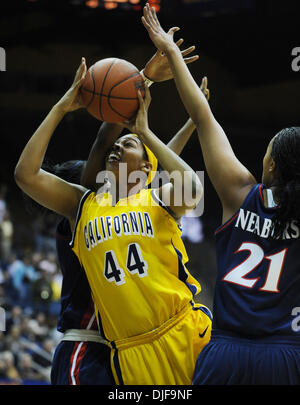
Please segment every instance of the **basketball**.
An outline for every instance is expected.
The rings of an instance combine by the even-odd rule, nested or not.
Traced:
[[[144,97],[144,81],[137,68],[132,64],[126,60],[115,58],[107,58],[98,61],[89,68],[84,81],[81,87],[81,93],[84,104],[88,112],[98,120],[113,123],[121,123],[134,117],[139,107],[138,95],[137,92],[139,89]]]

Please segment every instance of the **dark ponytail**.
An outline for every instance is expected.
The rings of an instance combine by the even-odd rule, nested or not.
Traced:
[[[274,223],[274,237],[278,238],[283,236],[285,229],[287,223],[293,220],[297,221],[298,226],[300,226],[300,127],[292,127],[281,130],[274,139],[272,147],[271,155],[275,162],[277,178],[276,179],[276,189],[275,194],[276,198],[279,202]]]

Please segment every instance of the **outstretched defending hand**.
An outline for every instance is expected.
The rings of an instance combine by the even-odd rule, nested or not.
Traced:
[[[79,90],[84,80],[87,70],[85,58],[82,58],[81,63],[76,72],[74,80],[71,87],[59,101],[55,106],[65,113],[68,112],[73,111],[78,109],[84,107],[82,100],[81,95]]]
[[[180,29],[179,27],[175,27],[171,28],[167,33],[162,28],[159,22],[154,8],[150,8],[149,4],[147,3],[143,11],[142,22],[147,30],[150,37],[155,46],[161,51],[166,52],[169,47],[176,46],[173,39],[174,33]]]
[[[159,49],[146,64],[143,70],[144,75],[149,79],[154,82],[160,82],[168,80],[173,78],[173,74],[170,68],[167,56]],[[199,55],[194,55],[189,57],[185,57],[190,54],[195,50],[195,46],[191,46],[181,52],[184,62],[188,64],[192,63],[199,59]],[[177,46],[180,47],[184,41],[181,37],[176,43]]]

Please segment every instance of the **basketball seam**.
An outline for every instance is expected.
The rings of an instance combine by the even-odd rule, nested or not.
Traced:
[[[114,98],[116,97],[112,96],[111,95],[112,90],[120,84],[135,76],[140,75],[139,71],[137,71],[124,79],[120,81],[113,86],[111,88],[109,92],[107,98],[108,96],[108,103],[111,109],[121,117],[127,119],[127,120],[131,118],[123,115],[116,110],[115,110],[110,101],[110,98]]]
[[[116,110],[114,108],[109,101],[109,100],[108,98],[108,102],[109,104],[111,109],[117,114],[121,117],[127,119],[127,120],[131,118],[132,117],[128,117],[123,115]]]
[[[140,75],[140,73],[141,72],[137,71],[133,73],[129,76],[124,79],[123,79],[115,84],[112,88],[113,88],[120,84],[121,83],[126,81],[131,78],[135,76]]]
[[[95,95],[100,96],[113,98],[117,99],[132,100],[136,100],[139,98],[137,97],[123,97],[111,95],[110,96],[106,94],[102,93],[94,92]],[[92,93],[93,91],[84,87],[82,87],[82,91],[83,90],[89,93]]]
[[[135,76],[139,75],[141,74],[137,71],[138,72],[133,73],[129,76],[114,84],[111,88],[108,94],[108,97],[113,97],[115,96],[110,96],[111,93],[113,89],[119,85],[120,84],[126,81]]]
[[[104,86],[106,80],[109,72],[114,64],[117,60],[118,59],[114,59],[111,64],[107,70],[103,80],[102,85],[100,90],[100,94],[102,93]],[[104,121],[104,118],[101,110],[102,104],[102,96],[100,96],[99,99],[99,113],[102,121]]]

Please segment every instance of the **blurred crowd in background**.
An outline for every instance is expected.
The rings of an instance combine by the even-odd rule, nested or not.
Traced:
[[[32,229],[28,228],[28,237],[24,236],[24,230],[22,231],[23,245],[14,241],[18,238],[18,222],[14,221],[14,216],[6,199],[7,188],[2,184],[0,191],[0,303],[1,311],[0,348],[0,384],[31,384],[50,383],[50,373],[53,354],[56,346],[61,338],[61,333],[57,331],[57,319],[60,309],[60,297],[62,278],[55,252],[55,234],[56,222],[55,216],[50,214],[43,217],[32,218]],[[28,242],[31,238],[34,242],[30,250]],[[21,198],[20,205],[24,202]]]
[[[55,240],[56,226],[59,219],[56,215],[50,212],[38,216],[27,214],[27,225],[21,225],[20,218],[16,220],[6,196],[8,190],[6,186],[2,184],[0,192],[0,306],[2,315],[0,333],[0,384],[49,384],[52,358],[56,347],[63,335],[57,331],[57,320],[60,310],[60,296],[62,281],[62,277],[56,253],[56,245]],[[183,218],[182,224],[183,232],[182,236],[184,240],[189,258],[188,269],[201,282],[202,292],[197,296],[197,300],[212,308],[214,278],[216,273],[215,254],[213,240],[205,236],[205,230],[201,218]],[[22,198],[20,200],[20,211],[24,210]]]

